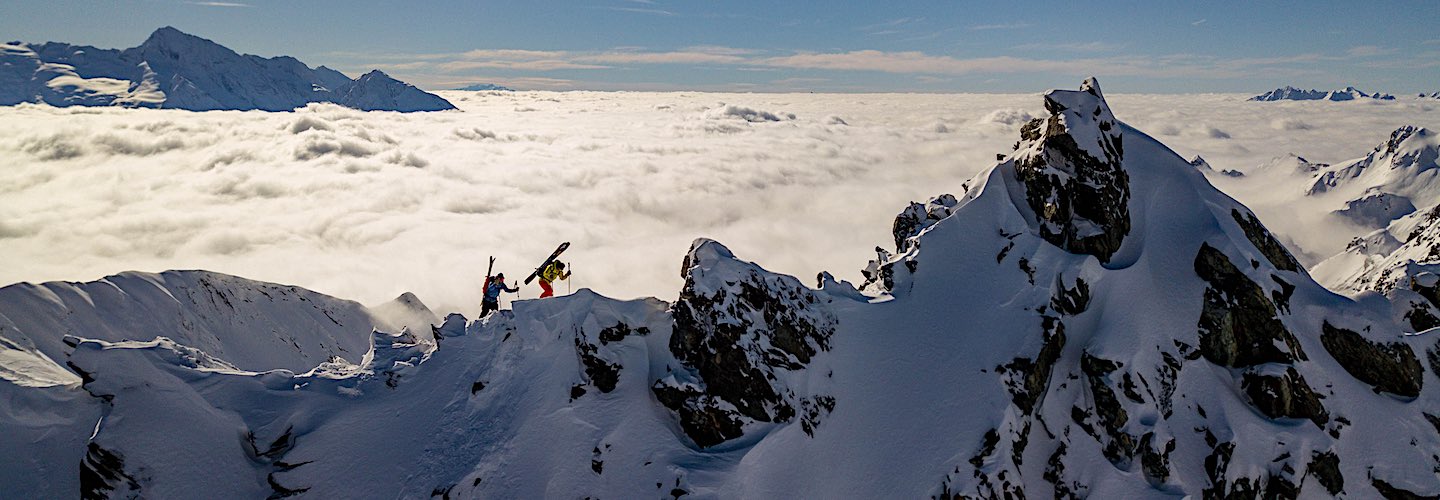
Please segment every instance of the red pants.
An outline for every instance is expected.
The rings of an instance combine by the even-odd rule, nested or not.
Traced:
[[[542,298],[552,297],[554,294],[550,282],[544,280],[540,280],[539,284],[543,291],[539,297]]]

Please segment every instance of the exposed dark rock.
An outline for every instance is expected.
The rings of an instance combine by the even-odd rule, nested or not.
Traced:
[[[1422,413],[1422,414],[1427,421],[1435,428],[1437,434],[1440,434],[1440,417],[1438,417],[1429,413]]]
[[[1045,96],[1045,107],[1051,116],[1033,120],[1021,128],[1022,141],[1015,162],[1016,176],[1026,187],[1026,201],[1036,216],[1041,238],[1069,252],[1092,255],[1106,263],[1120,247],[1131,226],[1128,204],[1130,192],[1128,173],[1123,169],[1123,137],[1117,122],[1111,114],[1095,80],[1089,78],[1078,91],[1050,91]],[[1097,144],[1078,144],[1076,137],[1093,138]]]
[[[1127,468],[1135,451],[1135,438],[1122,430],[1130,418],[1110,385],[1108,375],[1121,367],[1115,362],[1082,353],[1081,368],[1085,375],[1094,405],[1094,414],[1098,419],[1101,427],[1105,432],[1104,436],[1092,434],[1104,447],[1103,451],[1107,459],[1121,469]]]
[[[723,407],[720,401],[716,398],[697,391],[673,387],[657,383],[652,389],[659,401],[665,406],[678,414],[682,429],[698,446],[705,448],[743,435],[742,425],[736,413]]]
[[[1077,315],[1087,310],[1091,298],[1088,285],[1083,279],[1076,278],[1075,287],[1067,290],[1063,284],[1063,278],[1057,278],[1056,292],[1051,301],[1052,308],[1064,315]]]
[[[273,493],[267,497],[267,500],[277,500],[282,498],[286,498],[298,495],[309,490],[311,488],[289,488],[280,484],[275,477],[275,473],[273,472],[267,475],[267,481]]]
[[[1243,214],[1237,209],[1232,209],[1231,216],[1242,228],[1247,238],[1276,269],[1294,272],[1298,272],[1300,268],[1298,261],[1292,255],[1261,223],[1253,214]]]
[[[599,333],[599,339],[602,345],[606,345],[612,342],[620,342],[633,331],[623,322],[618,322],[617,324],[610,327],[603,328]]]
[[[478,380],[472,383],[471,394],[474,395],[485,388],[486,384],[482,381]]]
[[[1276,275],[1272,274],[1270,279],[1280,287],[1280,289],[1271,291],[1271,298],[1276,305],[1278,310],[1286,314],[1290,313],[1289,301],[1296,287],[1283,279]]]
[[[127,498],[137,498],[141,496],[141,487],[137,480],[124,470],[124,461],[122,456],[115,452],[103,448],[96,443],[92,442],[87,445],[87,452],[80,465],[80,494],[82,499],[106,499],[114,497]]]
[[[993,454],[999,441],[999,436],[996,429],[991,428],[984,436],[981,448],[968,462],[978,470],[982,467],[986,458]]]
[[[1155,399],[1163,417],[1168,418],[1173,414],[1173,398],[1176,386],[1176,380],[1182,367],[1181,362],[1168,352],[1162,352],[1163,364],[1157,367],[1160,390]]]
[[[1440,495],[1423,495],[1398,487],[1378,478],[1371,478],[1372,486],[1379,492],[1380,496],[1387,500],[1440,500]]]
[[[1204,302],[1198,326],[1200,350],[1206,359],[1218,365],[1233,367],[1246,367],[1266,363],[1288,364],[1298,359],[1307,359],[1298,342],[1278,318],[1276,309],[1261,287],[1239,270],[1223,253],[1203,242],[1194,263],[1196,273],[1209,284],[1204,293]]]
[[[805,399],[801,401],[801,422],[802,430],[808,435],[813,437],[815,429],[819,426],[821,418],[834,410],[836,403],[834,396],[818,396],[813,399]]]
[[[1341,473],[1339,457],[1332,451],[1321,452],[1315,451],[1307,468],[1306,476],[1314,477],[1321,486],[1331,495],[1337,495],[1344,490],[1344,479]]]
[[[1035,284],[1035,275],[1036,269],[1031,264],[1029,260],[1025,258],[1018,259],[1017,264],[1021,271],[1025,273],[1030,286]]]
[[[1202,498],[1220,500],[1257,498],[1274,499],[1298,499],[1300,487],[1296,482],[1282,475],[1271,473],[1258,477],[1240,477],[1228,482],[1226,478],[1228,469],[1235,447],[1234,443],[1226,442],[1215,446],[1211,454],[1206,457],[1204,465],[1210,486],[1202,491]],[[1293,474],[1293,470],[1286,464],[1282,473]]]
[[[894,288],[894,263],[890,261],[893,257],[889,251],[877,246],[875,249],[877,257],[869,262],[866,268],[861,270],[862,275],[865,279],[860,288],[864,290],[873,286],[880,291],[888,291]]]
[[[1321,344],[1348,373],[1357,379],[1370,385],[1378,392],[1386,392],[1408,398],[1418,397],[1423,381],[1423,371],[1412,349],[1407,345],[1397,342],[1388,344],[1369,341],[1356,332],[1332,326],[1327,320],[1322,326]]]
[[[1018,436],[1011,442],[1011,460],[1018,471],[1023,466],[1023,458],[1024,452],[1029,442],[1029,436],[1032,426],[1032,421],[1026,419]]]
[[[1204,466],[1210,487],[1202,489],[1202,497],[1206,499],[1224,499],[1229,496],[1227,486],[1226,474],[1235,446],[1230,441],[1214,445],[1211,453],[1207,455],[1204,461]],[[1213,441],[1213,436],[1207,434],[1207,441]]]
[[[1065,343],[1064,324],[1055,316],[1042,316],[1045,339],[1040,351],[1034,360],[1026,358],[1016,358],[1010,363],[996,368],[997,373],[1005,377],[1004,383],[1011,394],[1013,403],[1026,415],[1031,414],[1035,406],[1043,397],[1046,391],[1054,365],[1059,359]]]
[[[1084,497],[1078,492],[1083,492],[1080,486],[1068,484],[1063,481],[1065,468],[1064,459],[1068,446],[1062,441],[1049,458],[1042,478],[1054,486],[1055,498],[1071,500]]]
[[[690,436],[698,443],[723,435],[731,437],[738,436],[704,429],[719,421],[726,424],[720,427],[739,429],[738,416],[761,422],[785,422],[795,417],[797,402],[781,395],[787,393],[774,376],[779,370],[792,371],[803,369],[818,352],[827,350],[837,321],[820,299],[793,278],[770,274],[751,264],[740,262],[726,249],[715,242],[701,241],[693,248],[684,265],[686,285],[671,311],[674,327],[669,346],[671,351],[703,384],[706,394],[690,390],[675,391],[661,401],[674,411],[692,413],[693,419],[681,418],[701,426]],[[723,407],[699,399],[703,395],[726,403]],[[736,412],[730,418],[718,418],[715,413]],[[707,278],[706,272],[721,273]]]
[[[1141,460],[1142,470],[1147,480],[1153,485],[1162,485],[1166,483],[1170,474],[1169,456],[1177,447],[1174,439],[1167,440],[1163,446],[1163,450],[1159,448],[1153,433],[1147,433],[1141,437],[1139,448],[1141,452]]]
[[[1269,418],[1295,418],[1311,420],[1318,427],[1323,428],[1329,420],[1329,415],[1318,397],[1294,368],[1290,366],[1282,376],[1262,375],[1249,370],[1243,374],[1242,389],[1248,397],[1251,405]]]
[[[589,383],[597,388],[603,393],[608,393],[614,390],[618,382],[621,365],[605,361],[597,355],[598,347],[582,340],[581,336],[577,336],[575,340],[576,352],[582,362]]]
[[[1426,350],[1427,360],[1432,371],[1437,374],[1440,374],[1440,342],[1437,342],[1437,345],[1431,347]]]
[[[896,217],[892,226],[892,232],[897,253],[904,253],[914,246],[910,239],[928,227],[950,215],[958,204],[956,197],[950,194],[944,194],[931,199],[925,204],[913,202]]]
[[[1410,302],[1410,310],[1405,313],[1404,317],[1410,324],[1413,330],[1418,332],[1430,329],[1440,325],[1440,320],[1431,310],[1432,306],[1428,303],[1416,302]]]

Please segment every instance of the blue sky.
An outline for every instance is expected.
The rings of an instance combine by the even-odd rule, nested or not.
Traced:
[[[0,38],[32,42],[59,41],[113,48],[136,46],[155,28],[167,25],[216,41],[242,53],[295,56],[311,65],[329,65],[354,76],[374,67],[430,90],[492,81],[525,89],[816,91],[1027,92],[1072,85],[1085,76],[1099,76],[1109,92],[1258,92],[1289,84],[1327,89],[1353,84],[1362,89],[1400,94],[1440,91],[1440,0],[1274,2],[1207,1],[982,2],[958,0],[874,2],[615,0],[565,1],[356,1],[0,0]]]

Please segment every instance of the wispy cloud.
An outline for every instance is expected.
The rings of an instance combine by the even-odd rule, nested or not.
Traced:
[[[1123,44],[1112,43],[1097,41],[1089,42],[1053,43],[1029,43],[1016,46],[1012,48],[1016,50],[1035,51],[1052,51],[1089,52],[1108,52],[1117,50],[1123,48]]]
[[[184,3],[192,5],[214,7],[243,8],[253,7],[252,5],[244,3],[232,2],[208,1],[190,1]]]
[[[1391,54],[1396,52],[1396,49],[1390,48],[1386,48],[1373,45],[1362,45],[1353,47],[1347,50],[1346,54],[1351,57],[1372,57]]]
[[[1200,19],[1189,23],[1193,26],[1200,26],[1206,23],[1207,23],[1208,19]]]
[[[988,24],[970,26],[968,29],[975,31],[994,30],[1002,30],[1021,29],[1031,27],[1033,24],[1022,22],[1018,22],[1016,23]]]
[[[676,16],[677,14],[671,11],[661,9],[630,7],[605,7],[604,10],[608,10],[622,12],[636,13],[656,15],[667,16]]]
[[[1006,55],[969,58],[912,51],[859,50],[842,52],[761,51],[721,46],[700,46],[669,50],[650,50],[640,47],[625,47],[602,51],[559,51],[512,49],[489,49],[447,54],[396,54],[332,53],[355,61],[350,68],[363,63],[402,73],[396,76],[427,81],[448,80],[475,73],[509,72],[514,76],[536,76],[545,72],[576,70],[610,70],[640,66],[708,67],[740,72],[771,71],[834,71],[871,72],[936,77],[968,75],[1045,74],[1072,76],[1127,76],[1216,80],[1260,77],[1278,79],[1308,78],[1325,74],[1327,64],[1386,64],[1399,52],[1393,48],[1361,45],[1340,53],[1309,53],[1230,58],[1206,54],[1137,55],[1121,53],[1125,46],[1105,41],[1064,43],[1030,43],[1012,47],[1017,53],[1032,54],[1037,57]],[[1411,64],[1430,59],[1411,57]]]

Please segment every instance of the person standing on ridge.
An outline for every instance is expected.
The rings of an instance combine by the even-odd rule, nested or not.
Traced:
[[[558,260],[554,260],[541,270],[539,277],[539,284],[543,291],[539,298],[545,298],[553,296],[552,282],[559,280],[566,280],[570,277],[570,273],[565,270],[566,264]]]
[[[501,292],[518,293],[518,288],[507,286],[504,281],[504,273],[498,273],[492,277],[487,276],[483,286],[483,294],[481,318],[488,316],[492,312],[499,310],[499,296]]]

